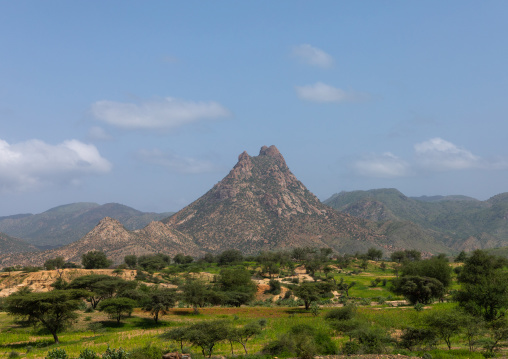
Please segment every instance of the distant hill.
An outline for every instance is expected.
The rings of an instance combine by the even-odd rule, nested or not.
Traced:
[[[204,254],[193,242],[192,238],[160,222],[153,221],[145,228],[133,231],[129,231],[117,220],[107,217],[99,222],[92,230],[79,240],[60,248],[36,253],[13,253],[0,255],[0,266],[11,266],[16,264],[40,266],[48,259],[60,256],[71,262],[80,263],[82,254],[95,250],[103,251],[116,264],[120,264],[126,255],[141,255],[159,253],[163,253],[173,256],[179,253],[196,256]]]
[[[34,252],[39,250],[32,245],[20,239],[9,236],[3,233],[0,233],[0,253],[28,252]]]
[[[78,240],[91,231],[100,220],[106,217],[114,218],[120,221],[127,229],[132,230],[143,228],[152,221],[160,220],[167,217],[173,213],[148,213],[139,211],[127,206],[115,203],[102,204],[82,202],[59,206],[39,214],[28,214],[0,217],[0,231],[14,237],[20,238],[40,248],[52,248],[62,246]]]
[[[393,220],[400,220],[411,221],[430,233],[439,241],[454,251],[461,250],[471,250],[479,248],[490,248],[508,245],[508,193],[499,194],[486,201],[480,201],[470,197],[462,196],[440,196],[411,198],[404,195],[396,189],[378,189],[365,191],[342,192],[334,195],[324,203],[340,211],[368,219],[380,221]]]

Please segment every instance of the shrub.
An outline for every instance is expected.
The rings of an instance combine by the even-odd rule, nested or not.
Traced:
[[[117,349],[115,348],[111,349],[108,344],[108,346],[105,352],[102,356],[102,359],[126,359],[129,355],[129,353],[122,348],[121,347]],[[53,359],[61,359],[59,358],[50,358]]]
[[[98,354],[91,349],[87,348],[85,348],[85,349],[81,351],[77,359],[98,359],[100,358]]]
[[[159,359],[162,357],[163,353],[161,349],[159,347],[153,346],[150,344],[142,348],[139,348],[135,349],[130,353],[129,358],[132,359]]]
[[[64,349],[56,348],[50,351],[49,351],[45,359],[68,359],[68,356],[65,350]]]
[[[345,355],[351,355],[358,354],[360,350],[360,344],[355,341],[347,341],[349,342],[345,342],[342,347],[342,353]]]
[[[16,359],[20,357],[20,354],[19,353],[15,351],[11,351],[8,356],[9,359]]]
[[[353,318],[356,312],[356,308],[351,305],[347,305],[343,307],[330,310],[325,316],[325,319],[332,320],[348,320]]]

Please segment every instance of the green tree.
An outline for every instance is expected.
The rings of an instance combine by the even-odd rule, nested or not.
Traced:
[[[243,261],[243,255],[241,251],[234,249],[229,249],[231,250],[226,250],[217,256],[217,261],[219,265],[226,265]]]
[[[23,317],[33,324],[40,324],[50,332],[54,339],[55,343],[59,343],[58,333],[74,322],[77,317],[76,310],[78,310],[81,302],[80,299],[86,294],[82,291],[70,290],[52,290],[54,291],[39,293],[13,294],[5,299],[4,308],[9,314]]]
[[[185,255],[181,253],[179,253],[174,256],[173,261],[177,264],[188,264],[193,262],[194,260],[194,258],[193,257],[189,255]]]
[[[402,295],[413,305],[418,303],[429,304],[433,302],[433,300],[443,298],[445,291],[443,284],[438,280],[434,278],[414,276],[405,276],[393,280],[393,292]]]
[[[217,343],[224,341],[227,339],[229,323],[224,320],[213,320],[211,321],[202,321],[187,327],[186,331],[187,331],[186,337],[192,344],[200,347],[202,351],[203,356],[210,358]]]
[[[487,321],[491,321],[501,317],[505,308],[508,307],[508,273],[503,270],[505,260],[477,249],[465,262],[463,268],[458,277],[461,288],[454,297],[465,311],[478,316],[483,316]]]
[[[308,310],[313,302],[319,300],[320,296],[320,291],[318,286],[314,283],[309,282],[305,282],[300,285],[294,289],[294,294],[298,297],[304,301],[305,309]]]
[[[337,285],[337,289],[343,292],[343,294],[347,297],[349,297],[349,289],[356,285],[356,283],[355,281],[348,283],[347,284],[341,276],[340,282]]]
[[[124,262],[127,266],[127,267],[131,269],[135,269],[137,265],[137,256],[135,255],[128,255],[124,257]]]
[[[184,352],[183,351],[183,343],[187,341],[188,341],[188,331],[186,327],[176,327],[163,334],[162,335],[163,338],[175,341],[179,343],[180,345],[180,351]]]
[[[209,299],[210,291],[207,285],[203,281],[195,279],[187,279],[187,280],[182,287],[183,297],[184,301],[192,306],[194,310],[195,314],[199,314],[199,308],[205,305]]]
[[[118,297],[116,298],[111,298],[103,300],[98,306],[98,310],[106,313],[112,318],[117,320],[119,324],[122,318],[131,314],[136,305],[135,301],[129,298]]]
[[[255,336],[260,334],[264,326],[263,324],[264,322],[262,319],[257,321],[250,322],[239,328],[232,328],[228,335],[232,341],[236,342],[242,345],[244,349],[246,355],[248,355],[247,344],[248,340]]]
[[[136,286],[135,282],[127,281],[117,277],[113,277],[106,275],[91,274],[91,275],[82,276],[74,279],[69,285],[69,288],[74,289],[84,289],[88,291],[87,299],[95,310],[100,301],[104,299],[110,298],[118,294],[132,289]]]
[[[105,253],[101,251],[90,251],[82,255],[82,264],[85,269],[96,269],[107,268],[112,265],[112,261],[108,259]]]
[[[158,323],[159,315],[165,315],[175,304],[178,299],[178,294],[176,289],[162,288],[152,288],[149,292],[143,305],[143,310],[149,312],[153,316],[155,323]]]
[[[166,267],[171,263],[171,259],[168,255],[157,253],[158,254],[143,255],[138,258],[138,265],[144,270],[152,272],[161,270]]]
[[[423,320],[427,328],[431,330],[435,333],[437,337],[441,338],[446,344],[451,351],[452,342],[451,344],[451,338],[459,334],[461,330],[463,323],[463,319],[461,315],[456,311],[452,310],[440,311],[436,311],[434,310],[425,316]]]
[[[61,269],[64,268],[65,262],[64,258],[60,256],[57,257],[52,259],[50,259],[46,260],[44,264],[44,268],[47,270]]]
[[[380,250],[373,247],[372,247],[370,248],[369,248],[366,255],[369,260],[373,260],[375,261],[381,259],[383,255],[383,252]]]
[[[252,281],[250,272],[243,267],[235,267],[231,268],[225,268],[221,270],[219,275],[216,279],[215,289],[225,294],[223,297],[224,304],[239,306],[252,300],[257,290],[256,284]]]
[[[429,259],[416,261],[407,261],[403,263],[400,269],[400,276],[414,276],[435,278],[441,282],[446,289],[451,285],[452,279],[451,275],[452,273],[452,269],[449,264],[447,258],[438,257],[434,257]]]

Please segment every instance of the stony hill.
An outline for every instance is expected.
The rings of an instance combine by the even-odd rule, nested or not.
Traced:
[[[57,249],[49,250],[37,253],[13,253],[0,256],[0,266],[10,266],[18,264],[27,265],[41,265],[48,259],[62,256],[65,260],[80,263],[82,254],[95,250],[103,251],[116,264],[121,263],[126,255],[132,254],[139,255],[158,253],[173,255],[179,253],[196,256],[203,254],[188,236],[160,222],[153,222],[141,230],[129,231],[117,220],[107,217],[100,221],[95,228],[78,241]]]
[[[139,211],[127,206],[115,203],[102,204],[86,203],[76,203],[59,206],[39,214],[28,214],[0,217],[0,231],[14,237],[21,238],[29,243],[44,249],[62,246],[77,241],[94,228],[101,219],[108,217],[118,219],[129,231],[142,228],[155,220],[161,220],[172,213],[148,213]]]
[[[236,248],[248,253],[271,249],[301,246],[330,246],[338,250],[348,249],[348,251],[370,246],[383,246],[384,237],[371,227],[369,222],[346,214],[340,213],[322,204],[290,171],[283,157],[275,146],[268,147],[263,146],[258,156],[251,156],[245,152],[240,155],[237,163],[227,176],[199,199],[164,221],[174,228],[193,237],[197,245],[205,251],[217,252],[232,248]]]
[[[11,237],[3,233],[0,233],[0,253],[21,252],[27,252],[38,251],[37,248],[22,240],[17,238]]]

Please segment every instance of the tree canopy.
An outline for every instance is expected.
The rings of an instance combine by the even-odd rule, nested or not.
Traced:
[[[51,333],[54,339],[55,343],[59,343],[58,333],[71,324],[77,317],[76,311],[80,305],[80,299],[86,295],[85,291],[73,290],[54,290],[49,292],[35,293],[13,294],[5,299],[4,308],[8,313],[26,318],[32,323],[41,325]]]

